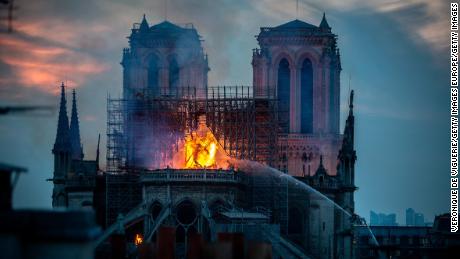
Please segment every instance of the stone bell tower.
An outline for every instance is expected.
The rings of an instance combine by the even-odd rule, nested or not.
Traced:
[[[209,69],[207,56],[203,50],[201,37],[192,25],[179,25],[166,21],[150,26],[144,16],[140,24],[134,24],[129,37],[129,48],[124,49],[121,64],[123,68],[123,98],[127,104],[123,114],[124,120],[123,124],[124,144],[127,148],[125,164],[134,167],[152,168],[163,167],[170,157],[172,152],[158,152],[168,146],[174,145],[175,138],[171,133],[169,126],[174,124],[173,118],[159,115],[165,108],[166,103],[159,102],[151,103],[155,100],[180,100],[185,97],[189,99],[206,99],[208,73]]]
[[[253,51],[253,81],[256,98],[268,95],[276,96],[279,122],[278,159],[278,169],[296,177],[329,198],[313,195],[308,198],[299,199],[294,188],[290,189],[287,235],[296,240],[316,258],[352,258],[352,224],[350,215],[354,215],[354,165],[356,158],[354,140],[353,91],[350,96],[350,112],[347,120],[344,135],[340,134],[339,127],[340,121],[340,79],[341,65],[339,51],[337,47],[337,36],[333,34],[324,14],[319,26],[296,20],[274,27],[263,27],[257,37],[260,48]],[[333,201],[344,210],[336,209],[328,199]]]
[[[149,26],[144,14],[141,24],[135,24],[129,37],[130,48],[125,48],[123,52],[123,56],[121,64],[123,67],[123,84],[124,98],[130,98],[140,93],[148,93],[154,96],[172,96],[186,94],[182,89],[187,88],[193,88],[197,97],[204,97],[206,92],[207,80],[207,74],[209,70],[207,56],[204,52],[201,43],[201,38],[198,34],[196,29],[190,24],[183,26],[176,25],[168,21],[164,21],[153,26]]]
[[[256,96],[262,97],[268,93],[273,93],[277,96],[281,133],[279,144],[279,155],[278,168],[297,176],[306,176],[314,174],[319,165],[319,156],[324,156],[324,166],[330,174],[336,175],[337,157],[341,140],[339,132],[339,123],[340,75],[341,67],[339,51],[337,47],[337,36],[332,33],[324,14],[320,25],[316,26],[299,20],[295,20],[275,27],[263,27],[257,37],[260,48],[253,51],[253,82]]]

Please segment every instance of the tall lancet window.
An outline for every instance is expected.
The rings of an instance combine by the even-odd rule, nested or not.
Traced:
[[[152,56],[149,62],[148,67],[148,89],[154,93],[158,93],[159,91],[159,71],[158,60],[156,56]]]
[[[282,125],[282,129],[284,133],[289,133],[290,103],[290,72],[289,63],[284,57],[280,62],[278,68],[278,73],[277,92],[279,103],[280,118],[280,122]]]
[[[311,61],[309,59],[305,59],[302,64],[301,73],[301,133],[313,133],[313,69]]]
[[[175,58],[174,56],[170,58],[169,63],[169,80],[170,94],[175,95],[177,94],[177,89],[179,86],[179,72],[180,70],[177,61],[176,56]]]

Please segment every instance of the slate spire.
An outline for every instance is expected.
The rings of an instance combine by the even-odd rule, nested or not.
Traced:
[[[61,151],[68,151],[70,150],[69,127],[69,122],[67,114],[66,104],[65,87],[63,82],[62,81],[61,88],[61,95],[59,112],[58,119],[57,133],[53,149],[53,153],[55,154]]]
[[[149,30],[149,26],[145,16],[145,15],[144,13],[139,29],[142,32],[144,32]]]
[[[348,116],[346,120],[345,127],[342,150],[343,149],[351,151],[354,150],[354,123],[353,106],[354,108],[353,101],[354,97],[354,93],[353,89],[350,93],[349,106],[349,112]]]
[[[356,152],[354,148],[354,123],[353,106],[354,92],[353,89],[350,93],[349,106],[349,113],[345,123],[345,128],[342,145],[338,156],[339,160],[338,171],[341,177],[342,183],[346,186],[352,187],[351,191],[352,195],[356,188],[354,185],[354,169],[356,158]],[[353,212],[353,201],[349,200],[347,206],[351,207]]]
[[[331,30],[331,28],[328,23],[326,19],[325,13],[323,11],[323,15],[322,20],[319,27],[324,30],[330,32]]]
[[[83,158],[83,154],[80,135],[79,126],[78,114],[76,100],[76,96],[75,89],[73,89],[72,96],[73,96],[72,101],[72,108],[71,115],[70,128],[69,132],[70,132],[71,154],[71,158],[75,160],[82,160]]]

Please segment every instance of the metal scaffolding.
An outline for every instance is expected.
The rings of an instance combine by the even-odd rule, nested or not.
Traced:
[[[278,123],[278,107],[274,92],[270,88],[265,95],[256,97],[254,95],[251,87],[243,86],[235,86],[233,87],[223,86],[221,87],[212,87],[208,88],[207,100],[205,100],[207,120],[211,129],[229,156],[241,159],[246,159],[261,162],[270,165],[274,165],[277,153]]]
[[[169,89],[143,90],[124,92],[124,98],[108,98],[107,105],[108,118],[107,125],[107,150],[106,205],[107,215],[106,222],[109,224],[114,222],[119,213],[125,213],[140,202],[141,193],[137,179],[139,171],[168,168],[167,163],[178,150],[179,142],[184,140],[184,136],[197,128],[199,115],[206,115],[206,123],[226,153],[231,157],[256,161],[275,167],[278,160],[278,134],[286,125],[277,118],[287,118],[278,107],[275,91],[269,88],[265,94],[258,93],[255,97],[251,86],[218,86],[207,88],[205,94],[197,94],[194,88],[178,88],[173,91]],[[275,221],[283,221],[285,212],[279,203],[279,198],[266,194],[283,193],[284,188],[279,188],[272,177],[263,175],[251,175],[253,187],[250,204],[255,207],[275,208]]]
[[[165,91],[159,90],[154,91],[142,90],[126,94],[124,98],[118,99],[108,98],[107,147],[107,172],[112,173],[119,173],[124,171],[128,168],[141,168],[156,169],[168,167],[164,162],[169,160],[178,147],[178,142],[182,140],[185,134],[197,128],[199,115],[206,115],[207,124],[227,154],[232,157],[240,159],[247,159],[264,163],[275,167],[278,156],[278,131],[285,126],[279,121],[278,117],[284,117],[278,107],[275,91],[269,87],[265,95],[254,96],[252,87],[244,86],[216,86],[218,87],[207,87],[205,97],[197,98],[195,88],[188,87]]]
[[[189,129],[196,127],[198,110],[194,89],[188,88],[176,91],[174,95],[169,92],[167,94],[162,91],[151,91],[145,90],[139,91],[133,94],[128,98],[122,98],[116,99],[108,98],[107,147],[107,171],[111,173],[119,173],[134,168],[146,168],[150,169],[161,168],[166,168],[164,161],[168,161],[177,148],[178,141],[182,139],[185,132]]]

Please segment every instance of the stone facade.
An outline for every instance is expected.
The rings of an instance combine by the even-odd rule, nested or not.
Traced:
[[[168,224],[173,226],[184,225],[178,218],[180,213],[181,205],[187,203],[192,204],[196,219],[190,225],[201,231],[202,220],[199,216],[203,214],[203,202],[208,208],[213,208],[217,205],[229,208],[233,206],[240,206],[239,201],[241,200],[242,192],[240,185],[239,177],[233,171],[215,171],[211,172],[192,170],[187,176],[187,171],[167,169],[145,174],[140,178],[142,185],[142,200],[151,206],[157,204],[162,206],[171,206],[172,213],[169,220],[167,220]],[[202,178],[198,178],[194,181],[189,179],[197,175],[201,176],[204,174],[208,174],[209,179]],[[211,174],[215,174],[216,178],[211,178]],[[175,176],[175,179],[171,179],[170,176]],[[164,178],[157,176],[163,174]]]
[[[263,27],[257,37],[260,48],[253,51],[253,83],[256,96],[263,98],[272,88],[277,95],[280,118],[288,118],[278,140],[279,154],[277,165],[279,170],[294,176],[328,197],[313,195],[309,197],[309,205],[297,200],[306,197],[296,197],[291,191],[289,202],[293,198],[295,205],[289,205],[291,211],[288,222],[296,222],[296,227],[286,227],[296,232],[288,234],[317,258],[349,258],[353,255],[350,248],[352,244],[350,215],[354,215],[354,162],[356,158],[353,144],[354,126],[352,95],[350,99],[350,112],[344,135],[340,134],[339,128],[340,112],[340,76],[341,66],[339,50],[337,46],[337,35],[333,34],[324,14],[320,25],[316,26],[299,20],[295,20],[275,27]],[[344,211],[338,210],[328,199],[337,203]]]
[[[253,81],[256,94],[262,96],[271,88],[275,88],[279,102],[279,108],[288,119],[285,134],[279,139],[280,150],[279,169],[286,171],[295,176],[302,176],[314,173],[319,164],[319,155],[323,156],[325,160],[324,164],[329,174],[336,174],[337,157],[341,139],[339,132],[339,125],[340,109],[339,105],[340,95],[340,74],[341,68],[339,51],[337,47],[337,36],[333,34],[324,16],[321,23],[318,27],[299,20],[295,20],[276,27],[262,28],[257,38],[260,48],[253,51]],[[284,75],[282,69],[283,61],[287,64],[286,72]]]

